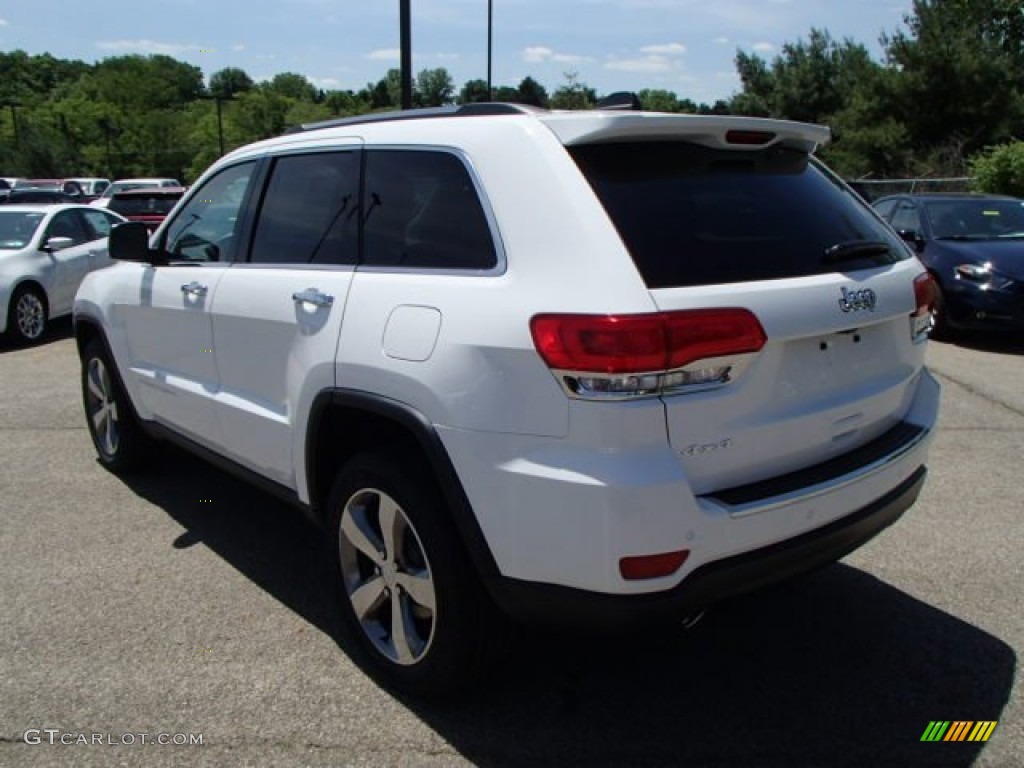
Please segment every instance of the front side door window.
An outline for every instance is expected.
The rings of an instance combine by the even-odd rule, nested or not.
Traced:
[[[255,162],[246,162],[227,168],[206,182],[194,193],[165,231],[162,247],[172,261],[229,263],[239,257],[237,253],[242,206],[256,167]]]

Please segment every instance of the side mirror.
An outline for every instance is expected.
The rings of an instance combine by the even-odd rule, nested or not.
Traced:
[[[43,251],[51,253],[65,249],[74,245],[74,241],[72,238],[64,236],[51,236],[46,241],[42,248]]]
[[[923,252],[925,245],[925,240],[917,230],[899,230],[898,235],[906,242],[913,246],[916,252],[920,253]]]
[[[113,226],[110,232],[108,242],[108,253],[111,259],[141,262],[151,262],[151,253],[149,247],[149,232],[145,224],[141,222],[123,222]]]

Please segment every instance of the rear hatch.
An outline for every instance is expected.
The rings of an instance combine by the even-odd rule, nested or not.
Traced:
[[[659,311],[685,332],[691,316],[713,330],[714,323],[742,321],[752,313],[764,331],[756,341],[678,358],[683,361],[662,390],[669,438],[699,495],[744,486],[828,461],[878,440],[884,443],[908,410],[923,361],[928,283],[914,282],[924,271],[905,245],[860,200],[809,154],[825,136],[816,126],[732,119],[671,122],[653,117],[657,130],[645,132],[643,120],[628,120],[618,134],[610,121],[600,131],[566,130],[562,138],[622,237]],[[721,308],[723,317],[692,312]]]

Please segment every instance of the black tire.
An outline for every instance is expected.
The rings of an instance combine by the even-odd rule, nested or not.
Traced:
[[[17,344],[28,345],[40,341],[45,335],[48,328],[48,307],[45,294],[42,290],[35,286],[23,284],[16,289],[10,299],[7,322],[7,329],[11,339]]]
[[[930,333],[930,337],[939,341],[951,339],[952,333],[948,320],[948,311],[944,295],[937,279],[935,282],[935,296],[932,315],[932,325]]]
[[[479,680],[504,645],[508,625],[484,592],[433,483],[417,470],[422,463],[394,452],[376,451],[357,455],[343,467],[334,484],[328,502],[328,550],[341,620],[342,643],[364,670],[388,688],[421,697],[446,698]],[[381,521],[391,518],[391,552],[387,551]],[[362,534],[361,547],[353,543]]]
[[[142,430],[117,372],[100,340],[94,339],[85,346],[82,358],[81,381],[84,410],[89,431],[101,465],[114,472],[126,472],[141,468],[152,455],[153,440]]]

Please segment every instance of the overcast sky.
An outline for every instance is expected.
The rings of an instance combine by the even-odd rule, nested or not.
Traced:
[[[811,27],[825,28],[836,38],[850,37],[865,44],[877,58],[879,33],[899,28],[912,0],[494,0],[493,84],[514,85],[529,74],[551,90],[563,83],[566,71],[577,72],[580,80],[600,93],[662,87],[699,102],[727,98],[739,88],[732,61],[738,48],[771,59],[784,43],[806,36]],[[199,66],[207,76],[226,66],[240,67],[258,81],[286,71],[301,73],[322,88],[358,89],[383,77],[389,67],[398,67],[398,0],[0,0],[0,50],[23,50],[88,61],[129,53],[165,53]],[[414,70],[444,66],[460,88],[469,79],[486,77],[487,0],[412,0]]]

